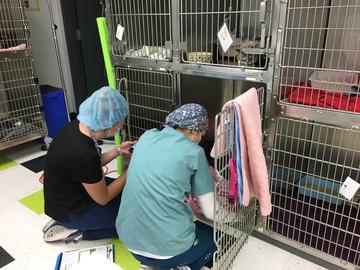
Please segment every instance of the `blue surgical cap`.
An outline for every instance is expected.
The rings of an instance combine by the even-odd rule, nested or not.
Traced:
[[[94,131],[102,130],[113,127],[114,125],[118,123],[125,118],[128,114],[128,104],[125,99],[120,93],[120,92],[109,87],[103,87],[96,91],[81,104],[79,109],[79,113],[77,117],[79,121],[87,126]]]
[[[167,116],[165,120],[165,125],[184,128],[191,130],[208,130],[208,117],[206,109],[202,106],[198,104],[194,103],[188,103],[178,108]]]

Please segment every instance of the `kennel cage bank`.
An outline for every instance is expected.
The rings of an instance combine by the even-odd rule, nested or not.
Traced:
[[[46,134],[46,127],[41,109],[42,108],[39,88],[37,82],[34,72],[34,65],[33,60],[30,55],[29,40],[29,29],[27,19],[24,12],[23,1],[18,1],[4,0],[0,2],[0,149],[4,149],[15,145],[42,137]]]
[[[284,2],[280,12],[279,29],[280,34],[277,45],[277,53],[275,63],[273,97],[277,104],[271,107],[270,130],[268,145],[271,155],[269,162],[271,191],[273,206],[273,212],[267,221],[265,233],[275,239],[345,269],[360,269],[359,237],[360,220],[359,213],[359,193],[349,200],[340,194],[340,190],[348,176],[359,184],[358,170],[359,110],[359,68],[357,59],[359,54],[359,24],[357,18],[360,13],[360,2],[351,0],[317,1],[292,1]]]
[[[174,1],[170,0],[152,1],[141,0],[129,1],[108,0],[107,5],[107,18],[110,30],[113,55],[122,59],[151,59],[161,61],[172,61],[174,57],[184,63],[192,63],[218,66],[237,67],[264,70],[268,66],[271,40],[273,1],[253,1],[249,0],[243,1],[232,0],[228,1],[202,0],[198,1],[189,0]],[[224,49],[218,38],[224,31],[233,42],[229,49]]]

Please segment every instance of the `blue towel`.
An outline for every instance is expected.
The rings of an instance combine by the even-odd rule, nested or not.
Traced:
[[[238,193],[240,205],[242,205],[243,197],[243,185],[242,168],[241,151],[240,134],[240,130],[239,119],[235,105],[233,103],[232,107],[234,112],[235,118],[235,137],[236,157],[236,161],[235,159],[238,178]]]

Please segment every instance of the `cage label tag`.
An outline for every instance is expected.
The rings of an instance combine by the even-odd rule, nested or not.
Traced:
[[[359,188],[360,187],[360,183],[358,183],[349,177],[347,177],[345,181],[340,188],[339,193],[349,200],[353,200],[352,199]]]
[[[122,25],[118,24],[116,32],[116,38],[121,41],[123,36],[124,31],[124,27]]]
[[[220,44],[224,52],[226,52],[230,47],[233,43],[233,41],[229,31],[227,27],[226,23],[224,23],[220,30],[217,34]]]

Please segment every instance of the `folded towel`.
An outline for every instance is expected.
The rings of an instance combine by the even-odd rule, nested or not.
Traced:
[[[260,204],[260,213],[265,216],[271,214],[271,200],[269,190],[268,176],[264,153],[262,147],[262,136],[260,110],[258,102],[257,90],[253,88],[238,97],[224,104],[223,110],[230,108],[234,104],[236,108],[237,115],[239,122],[240,130],[241,154],[242,166],[241,170],[243,179],[243,194],[242,203],[244,206],[248,206],[251,198],[255,196],[258,200]],[[216,157],[224,153],[225,140],[226,140],[225,136],[220,136],[217,143],[213,148],[211,154],[212,157]],[[219,126],[216,132],[220,134],[219,129],[224,131],[223,126]],[[223,125],[224,121],[220,121],[221,125]]]

